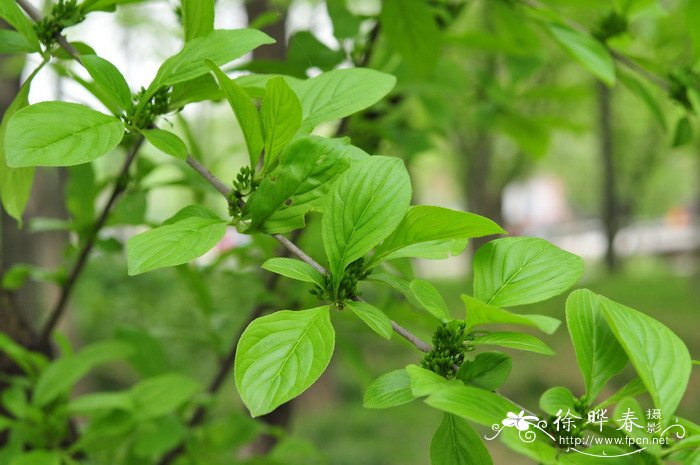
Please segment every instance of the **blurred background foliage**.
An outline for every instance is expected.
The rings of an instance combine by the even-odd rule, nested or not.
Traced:
[[[260,27],[279,41],[230,68],[231,74],[277,73],[304,78],[338,67],[365,66],[395,74],[399,82],[390,96],[369,110],[319,129],[324,135],[341,134],[366,151],[403,157],[413,177],[415,203],[441,205],[479,213],[499,221],[511,234],[537,235],[584,257],[588,268],[581,285],[654,316],[682,337],[696,359],[700,351],[698,334],[700,165],[696,112],[699,100],[700,10],[697,0],[466,0],[294,0],[217,0],[217,27]],[[195,202],[222,208],[207,188],[177,163],[148,146],[129,188],[78,285],[59,339],[78,347],[111,337],[132,341],[140,348],[129,364],[117,363],[96,371],[79,385],[77,393],[121,389],[154,374],[177,371],[207,383],[228,351],[231,339],[255,308],[303,308],[316,302],[306,289],[283,280],[271,287],[259,263],[278,252],[270,238],[241,236],[232,230],[216,250],[195,263],[127,279],[123,245],[125,238]],[[404,342],[387,343],[366,332],[355,320],[340,318],[337,350],[329,372],[271,424],[249,420],[241,407],[230,375],[216,399],[209,421],[194,432],[193,463],[219,464],[254,456],[262,441],[277,442],[268,461],[287,464],[423,464],[439,415],[417,402],[386,411],[363,410],[362,392],[376,376],[420,359]],[[39,172],[22,229],[5,214],[2,223],[3,288],[14,293],[30,322],[40,322],[76,254],[76,237],[89,228],[117,165],[106,157],[91,165]],[[130,82],[146,84],[164,58],[177,50],[181,34],[176,1],[123,2],[114,14],[98,13],[66,33],[71,41],[85,41],[119,67]],[[225,104],[201,103],[167,119],[174,130],[186,138],[194,153],[224,179],[230,179],[246,158],[242,135]],[[554,357],[519,352],[503,393],[532,407],[545,387],[563,384],[579,395],[582,389],[565,326],[545,341],[558,352]],[[539,20],[552,17],[569,19],[619,53],[615,82],[578,61]],[[458,295],[470,292],[471,249],[442,263],[399,261],[397,272],[431,279],[438,285],[456,317],[465,311]],[[175,415],[146,424],[130,435],[129,464],[150,463],[187,434]],[[68,62],[59,61],[36,79],[29,101],[62,99],[99,105],[85,90],[63,77],[79,71]],[[434,324],[395,294],[366,284],[364,292],[393,318],[407,323],[427,340]],[[0,100],[6,106],[34,64],[3,54],[0,60]],[[696,370],[680,410],[690,420],[700,422],[700,381]],[[317,218],[313,216],[299,243],[316,258],[321,258]],[[563,297],[532,307],[533,312],[564,319]],[[531,463],[497,444],[490,443],[496,463]],[[106,441],[104,459],[126,464]],[[610,392],[631,378],[627,372],[612,380]]]

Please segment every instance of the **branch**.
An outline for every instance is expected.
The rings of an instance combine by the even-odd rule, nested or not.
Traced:
[[[36,342],[37,347],[43,347],[48,341],[49,337],[65,311],[72,291],[87,262],[99,233],[104,226],[118,198],[127,188],[130,167],[144,141],[143,136],[137,136],[127,154],[109,198],[92,228],[82,247],[68,278],[61,287],[59,299],[40,333]]]

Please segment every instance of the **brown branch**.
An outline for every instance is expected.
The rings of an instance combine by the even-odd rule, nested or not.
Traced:
[[[90,254],[94,246],[99,233],[106,223],[116,202],[127,187],[129,176],[129,170],[144,140],[143,136],[138,135],[132,144],[127,154],[109,198],[92,228],[81,249],[68,278],[63,284],[61,288],[58,302],[50,313],[49,317],[38,337],[35,345],[40,348],[46,345],[53,330],[66,310],[71,293],[87,262]]]

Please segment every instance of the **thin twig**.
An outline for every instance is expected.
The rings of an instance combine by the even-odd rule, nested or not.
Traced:
[[[134,160],[144,140],[143,136],[138,136],[131,146],[119,173],[109,198],[92,228],[81,249],[68,278],[61,287],[59,299],[38,337],[37,346],[41,347],[46,344],[53,330],[66,310],[71,293],[86,264],[100,231],[104,226],[118,198],[127,188],[130,167]]]
[[[659,87],[663,90],[667,92],[670,90],[670,84],[664,79],[656,75],[640,65],[636,61],[614,49],[608,48],[613,58],[625,66]]]
[[[284,236],[280,234],[273,234],[273,238],[274,238],[287,249],[297,257],[311,266],[317,271],[323,275],[327,274],[327,270],[307,254],[291,241]]]
[[[214,175],[204,166],[192,156],[188,155],[186,162],[190,166],[198,173],[217,190],[228,199],[232,192],[232,189],[230,188],[224,183]]]

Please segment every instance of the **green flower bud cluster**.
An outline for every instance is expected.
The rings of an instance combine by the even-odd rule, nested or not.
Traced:
[[[60,0],[53,5],[50,13],[34,25],[35,31],[42,44],[48,49],[52,48],[56,42],[56,36],[60,34],[65,28],[78,24],[84,20],[85,16],[81,8],[77,3],[77,0]]]
[[[233,181],[233,190],[229,197],[229,214],[235,219],[239,219],[242,212],[242,203],[243,198],[251,194],[258,186],[260,181],[255,178],[255,170],[249,166],[243,166]]]
[[[357,288],[358,283],[369,275],[370,271],[365,269],[365,262],[364,258],[360,258],[347,266],[343,277],[336,290],[334,287],[332,277],[330,274],[324,275],[324,285],[316,287],[309,292],[313,295],[316,295],[319,299],[334,302],[338,309],[343,309],[346,301],[361,295]]]
[[[457,369],[464,362],[465,352],[469,349],[465,343],[469,337],[466,328],[466,323],[461,320],[454,320],[437,327],[432,339],[433,345],[433,349],[427,353],[422,362],[421,366],[438,374],[446,378],[451,379],[455,377]]]
[[[153,123],[157,116],[167,113],[169,110],[169,100],[170,88],[162,88],[157,91],[146,101],[144,101],[147,95],[146,90],[142,87],[132,98],[132,105],[121,118],[126,125],[133,130],[143,129],[148,127]]]
[[[592,32],[592,34],[595,38],[604,43],[613,38],[623,34],[628,31],[628,21],[626,17],[615,11],[612,11],[602,18]]]

